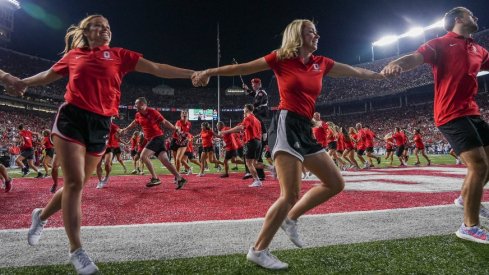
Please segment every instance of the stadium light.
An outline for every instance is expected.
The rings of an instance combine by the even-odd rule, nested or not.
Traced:
[[[20,9],[20,5],[19,1],[15,0],[2,0],[2,2],[7,2],[13,5],[16,9]]]
[[[403,35],[404,37],[404,35],[410,37],[414,37],[419,36],[423,34],[424,34],[424,28],[420,27],[413,27],[415,28],[411,28],[408,32]]]
[[[442,19],[438,21],[433,24],[426,27],[425,26],[425,30],[433,29],[436,28],[440,28],[444,27],[444,20]]]
[[[373,42],[372,45],[375,46],[382,46],[390,44],[395,42],[398,41],[399,37],[394,35],[391,35],[383,37],[377,41]]]

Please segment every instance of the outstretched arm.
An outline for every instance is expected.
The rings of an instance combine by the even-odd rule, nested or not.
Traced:
[[[365,69],[357,67],[355,67],[345,64],[337,62],[335,62],[335,63],[327,75],[331,77],[336,77],[334,78],[343,77],[353,77],[363,79],[383,79],[385,78],[382,74],[378,73]]]
[[[247,75],[263,71],[270,69],[270,68],[264,57],[262,57],[246,63],[229,65],[217,68],[213,68],[198,72],[195,73],[192,77],[192,81],[194,86],[206,86],[208,83],[211,76],[218,76],[216,75],[226,76]]]
[[[422,54],[418,52],[414,52],[414,53],[404,56],[400,58],[389,63],[381,72],[383,74],[388,77],[397,76],[404,72],[412,70],[424,63],[424,58]]]
[[[42,86],[47,85],[53,82],[62,78],[62,77],[63,76],[56,73],[51,69],[47,70],[30,77],[23,79],[23,82],[28,86]]]
[[[170,65],[157,63],[153,62],[141,57],[136,64],[135,71],[145,73],[151,74],[158,77],[171,79],[174,78],[179,78],[190,79],[194,71],[192,70],[175,67]]]

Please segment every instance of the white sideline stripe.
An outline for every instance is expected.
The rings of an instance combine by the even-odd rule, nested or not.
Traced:
[[[96,262],[104,262],[184,258],[214,255],[223,255],[239,253],[244,254],[255,239],[263,223],[263,218],[255,219],[219,221],[204,221],[184,223],[173,223],[117,226],[100,226],[82,227],[82,232],[84,247]],[[395,209],[312,215],[301,217],[299,225],[299,232],[307,247],[314,247],[395,239],[448,234],[455,232],[462,221],[463,211],[453,205],[448,205]],[[68,261],[68,244],[66,235],[62,227],[44,231],[43,237],[38,246],[30,247],[26,240],[27,229],[0,231],[0,267],[64,264]],[[278,231],[271,245],[272,250],[295,248],[282,231]]]
[[[192,225],[190,224],[210,224],[219,223],[223,224],[228,223],[251,222],[258,221],[263,221],[265,218],[253,218],[249,219],[225,220],[207,220],[203,221],[181,222],[150,223],[140,224],[114,225],[92,226],[82,226],[83,229],[118,228],[146,227],[165,226]],[[335,213],[304,215],[302,218],[311,217],[343,216],[347,215],[364,214],[374,213],[391,212],[397,211],[400,212],[405,211],[409,211],[415,209],[430,209],[449,208],[454,206],[449,204],[447,205],[440,205],[419,207],[388,209],[374,210],[358,211]],[[28,228],[22,228],[20,229],[6,229],[0,230],[0,234],[3,233],[16,232],[20,233],[28,231]],[[60,230],[64,230],[64,227],[48,227],[43,230],[43,232],[49,231]]]

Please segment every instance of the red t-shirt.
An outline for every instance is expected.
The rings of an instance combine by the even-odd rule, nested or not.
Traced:
[[[243,143],[243,136],[241,132],[239,133],[233,133],[234,137],[235,137],[236,145],[237,149],[242,148],[244,146]]]
[[[230,133],[222,135],[223,140],[225,144],[225,147],[224,147],[226,151],[236,150],[238,148],[237,145],[236,139],[234,133]],[[227,126],[223,127],[221,131],[225,131],[230,129],[230,127],[225,127]]]
[[[329,128],[326,131],[326,144],[332,143],[332,142],[336,141],[336,137],[334,132]]]
[[[23,142],[21,146],[20,147],[21,150],[25,150],[33,148],[33,136],[31,131],[27,130],[22,130],[18,132],[20,133],[19,134],[22,138]]]
[[[136,150],[139,142],[139,137],[137,136],[132,138],[131,139],[131,151]]]
[[[312,55],[308,63],[304,64],[299,57],[290,59],[281,60],[277,60],[277,53],[274,51],[264,57],[266,62],[274,72],[277,79],[280,98],[278,109],[291,111],[309,119],[312,119],[315,108],[315,102],[322,89],[323,77],[330,71],[334,64],[333,60],[325,57]]]
[[[343,133],[338,133],[337,142],[337,151],[344,151],[345,147],[345,142]]]
[[[111,123],[107,147],[112,148],[117,148],[120,146],[119,141],[116,134],[117,134],[117,131],[120,127],[117,125],[113,123]]]
[[[64,76],[69,75],[69,80],[66,88],[65,99],[67,102],[80,108],[98,114],[105,116],[113,116],[118,115],[118,109],[120,101],[120,87],[123,77],[129,72],[133,71],[139,59],[142,55],[138,53],[121,48],[111,48],[108,46],[103,46],[90,49],[88,47],[72,49],[50,68],[56,73]]]
[[[395,140],[396,146],[401,146],[405,144],[404,138],[402,133],[401,132],[397,132],[393,134],[392,137]]]
[[[212,130],[201,130],[202,146],[205,147],[212,147],[212,140],[214,136],[214,134]]]
[[[356,146],[358,150],[365,150],[366,148],[366,135],[364,129],[360,129],[357,133],[356,136],[357,141]]]
[[[261,140],[262,136],[261,126],[260,121],[252,114],[250,114],[244,118],[241,124],[244,126],[244,142],[246,143],[254,139]]]
[[[327,145],[326,136],[326,132],[328,129],[328,124],[322,121],[321,120],[321,125],[318,127],[312,127],[313,135],[318,143],[319,144],[323,146],[321,147],[326,147]]]
[[[386,139],[386,149],[391,150],[393,147],[394,139],[391,137],[390,137]]]
[[[45,136],[44,138],[43,136],[43,143],[42,143],[44,148],[46,149],[50,149],[54,148],[54,146],[49,136]]]
[[[424,62],[432,65],[435,89],[434,106],[434,117],[436,126],[440,126],[459,117],[474,115],[480,115],[480,111],[475,99],[478,89],[477,75],[480,70],[489,70],[489,56],[488,51],[476,43],[470,38],[465,38],[453,32],[448,32],[446,35],[429,41],[418,48],[418,52],[423,55]]]
[[[365,137],[365,144],[367,148],[370,147],[374,147],[374,143],[375,133],[372,131],[368,129],[364,129]]]
[[[148,142],[148,140],[147,139],[143,137],[141,140],[141,138],[139,139],[138,148],[138,152],[142,152],[142,151],[145,147]]]
[[[415,143],[416,148],[422,149],[424,148],[424,144],[422,140],[422,138],[420,134],[415,134],[413,137],[413,139]]]
[[[164,132],[163,131],[160,126],[160,124],[164,119],[163,115],[159,112],[152,108],[147,107],[146,111],[146,115],[139,112],[136,113],[135,120],[141,127],[143,131],[146,140],[151,140],[155,137],[162,136]]]
[[[180,127],[180,128],[183,133],[189,133],[191,128],[191,123],[190,121],[184,122],[183,120],[179,120],[175,123],[175,127]],[[177,139],[178,138],[179,138],[176,132],[176,130],[173,134],[173,138]]]
[[[189,133],[187,137],[188,137],[188,141],[187,145],[186,152],[192,152],[192,154],[194,150],[193,147],[193,135],[192,135]]]

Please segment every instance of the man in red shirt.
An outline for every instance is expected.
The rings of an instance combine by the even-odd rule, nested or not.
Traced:
[[[34,164],[34,156],[33,139],[33,135],[39,136],[39,133],[34,133],[24,128],[23,124],[18,126],[19,132],[19,140],[21,144],[20,147],[21,151],[19,156],[15,159],[17,166],[21,167],[22,172],[22,176],[26,176],[29,172],[29,167],[38,173],[37,174],[36,178],[42,178],[43,175]],[[27,165],[24,165],[23,161],[25,158],[27,161]]]
[[[225,155],[224,160],[224,173],[221,178],[229,177],[229,160],[235,164],[245,164],[241,159],[239,159],[237,154],[238,144],[234,133],[228,133],[219,135],[223,140],[224,142]],[[217,128],[219,132],[223,132],[232,128],[225,126],[223,122],[219,121],[217,124]]]
[[[486,229],[480,226],[479,215],[489,219],[489,211],[481,205],[483,187],[488,180],[489,172],[489,125],[480,116],[480,110],[474,99],[478,90],[477,73],[482,70],[489,70],[489,55],[488,51],[476,43],[471,36],[478,30],[477,19],[469,9],[462,7],[456,7],[445,14],[444,25],[448,33],[442,37],[431,40],[419,47],[417,51],[391,62],[383,69],[382,73],[387,76],[395,76],[405,71],[411,70],[425,63],[432,65],[435,85],[434,112],[435,124],[447,139],[457,155],[461,156],[467,166],[468,171],[463,183],[461,196],[454,201],[456,205],[464,208],[464,222],[456,233],[459,238],[481,243],[489,244],[489,234]]]
[[[244,131],[244,140],[245,144],[244,148],[245,162],[254,180],[250,186],[251,187],[259,187],[263,185],[257,174],[256,168],[260,168],[263,169],[264,165],[258,162],[257,161],[260,156],[261,148],[261,141],[262,135],[260,122],[253,113],[254,106],[250,104],[246,104],[243,109],[244,113],[244,118],[241,124],[235,127],[228,130],[222,131],[218,134],[223,135],[229,134],[235,132]]]
[[[119,144],[118,137],[119,136],[118,132],[120,128],[119,126],[112,122],[111,122],[109,135],[106,149],[104,155],[100,160],[97,166],[96,172],[98,177],[99,181],[96,188],[101,189],[103,188],[108,184],[109,180],[110,173],[112,169],[112,160],[115,153],[116,148],[119,148]],[[105,162],[104,169],[105,167],[105,177],[102,177],[102,163]]]
[[[366,154],[368,158],[371,165],[373,166],[372,162],[372,158],[376,159],[378,165],[379,164],[380,166],[381,158],[373,154],[374,150],[374,139],[376,139],[376,137],[375,133],[371,130],[369,126],[365,125],[363,129],[365,134],[366,140],[365,139],[366,147]]]
[[[148,141],[141,154],[141,158],[147,167],[152,176],[151,180],[145,185],[148,187],[152,187],[161,184],[161,182],[158,178],[150,159],[154,154],[168,170],[175,176],[175,180],[177,185],[176,189],[181,189],[186,184],[187,180],[182,177],[170,161],[166,152],[164,133],[160,125],[173,130],[177,130],[174,125],[165,119],[157,110],[148,107],[146,98],[141,97],[135,100],[135,105],[137,112],[134,120],[125,128],[118,131],[121,135],[137,125],[140,125],[145,137]]]
[[[395,141],[396,145],[396,155],[399,159],[400,163],[400,166],[405,166],[407,165],[405,161],[404,155],[406,139],[405,135],[401,131],[399,127],[395,127],[394,134],[393,132],[392,137]]]
[[[366,148],[366,135],[361,123],[357,123],[355,127],[357,129],[356,140],[355,139],[357,150],[357,156],[364,165],[365,170],[366,169],[370,168],[370,163],[363,158]]]

